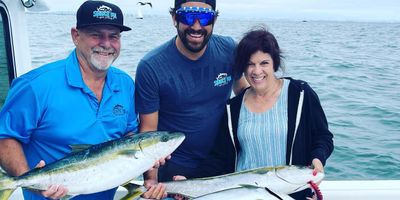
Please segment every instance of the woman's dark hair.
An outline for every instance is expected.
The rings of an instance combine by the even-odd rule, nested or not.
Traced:
[[[235,53],[235,57],[234,72],[235,78],[240,78],[245,70],[247,69],[249,60],[251,56],[258,51],[262,51],[262,52],[270,54],[273,61],[273,66],[275,73],[281,66],[281,60],[283,57],[277,41],[273,34],[268,31],[265,27],[258,27],[253,29],[246,33],[239,43],[236,49]]]

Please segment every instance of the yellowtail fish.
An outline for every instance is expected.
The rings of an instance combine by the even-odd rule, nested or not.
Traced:
[[[50,185],[59,184],[65,186],[68,190],[68,197],[72,197],[77,195],[95,193],[113,188],[125,183],[140,175],[152,167],[156,161],[171,154],[182,142],[185,137],[183,133],[159,132],[150,132],[132,135],[91,146],[83,150],[72,153],[64,158],[40,168],[34,169],[18,177],[11,177],[1,172],[0,175],[0,200],[7,200],[14,190],[19,187],[37,190],[46,190]]]
[[[178,194],[190,199],[197,198],[213,193],[217,193],[221,191],[225,191],[230,189],[243,187],[243,185],[252,186],[263,188],[267,188],[272,191],[283,194],[291,194],[311,187],[311,183],[316,183],[321,181],[324,177],[324,173],[313,173],[313,169],[307,167],[290,165],[292,166],[268,167],[260,168],[237,172],[224,175],[211,177],[164,182],[163,183],[166,187],[166,192],[170,194]],[[123,186],[128,189],[128,194],[123,198],[124,200],[133,199],[145,191],[144,186],[135,185],[130,183]]]
[[[291,166],[269,167],[253,169],[219,176],[204,178],[165,182],[167,192],[173,194],[179,194],[190,197],[197,197],[219,191],[238,187],[242,185],[251,185],[270,189],[270,190],[285,194],[291,194],[305,189],[310,187],[310,182],[318,183],[324,178],[324,173],[319,173],[313,174],[313,169],[308,167],[298,166]]]

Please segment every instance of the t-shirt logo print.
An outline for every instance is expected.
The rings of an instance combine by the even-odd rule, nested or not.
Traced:
[[[220,73],[216,78],[216,80],[214,82],[214,86],[219,87],[226,85],[232,80],[232,78],[230,75],[229,77],[227,73]]]
[[[97,10],[93,11],[93,17],[101,19],[108,19],[112,20],[117,19],[117,15],[114,11],[113,13],[112,10],[110,7],[103,5],[99,7],[98,6]]]
[[[123,115],[127,112],[126,111],[122,105],[117,104],[117,105],[114,106],[113,111],[114,116],[118,116]]]

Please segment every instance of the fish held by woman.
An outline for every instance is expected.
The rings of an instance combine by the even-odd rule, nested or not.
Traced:
[[[314,170],[308,167],[291,165],[290,166],[268,167],[259,168],[212,177],[181,180],[167,182],[163,182],[166,187],[166,192],[170,194],[178,194],[191,199],[200,197],[209,194],[240,187],[244,185],[266,188],[277,193],[290,194],[301,191],[316,186],[309,183],[319,183],[324,177],[324,173],[318,172],[314,172]],[[128,189],[128,195],[123,199],[134,199],[135,196],[139,195],[145,191],[142,187],[129,183],[123,186]]]

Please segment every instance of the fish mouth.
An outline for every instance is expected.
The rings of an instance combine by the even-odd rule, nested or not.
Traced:
[[[303,190],[309,188],[309,187],[308,183],[302,184],[297,183],[293,183],[281,177],[277,174],[277,177],[283,181],[287,183],[292,185],[296,185],[297,186],[292,193],[298,192]]]
[[[305,189],[309,188],[313,189],[313,186],[317,192],[319,189],[317,185],[312,183],[321,181],[323,179],[324,175],[323,173],[313,174],[312,168],[306,167],[291,166],[291,167],[283,169],[282,170],[298,169],[302,169],[304,170],[304,168],[309,169],[305,171],[301,171],[298,172],[299,178],[297,178],[297,179],[293,177],[293,172],[289,171],[280,173],[280,170],[275,170],[275,174],[278,178],[287,183],[296,187],[292,193],[301,191]]]
[[[292,193],[298,192],[303,190],[309,188],[309,182],[305,183],[298,183],[291,181],[287,180],[286,178],[281,176],[276,169],[275,173],[278,178],[287,183],[291,185],[293,185],[297,186]]]
[[[185,135],[183,133],[179,132],[172,132],[174,133],[170,133],[170,137],[172,137],[169,139],[175,139],[182,140],[182,142],[185,138]]]
[[[167,149],[171,149],[175,150],[182,143],[185,138],[185,134],[178,132],[156,131],[150,131],[152,132],[147,132],[141,133],[139,134],[144,134],[138,140],[138,148],[142,152],[146,154],[150,154],[158,157],[158,155],[162,152],[170,151]],[[167,145],[169,147],[166,149],[162,148],[163,145]],[[152,148],[147,148],[150,147]]]

